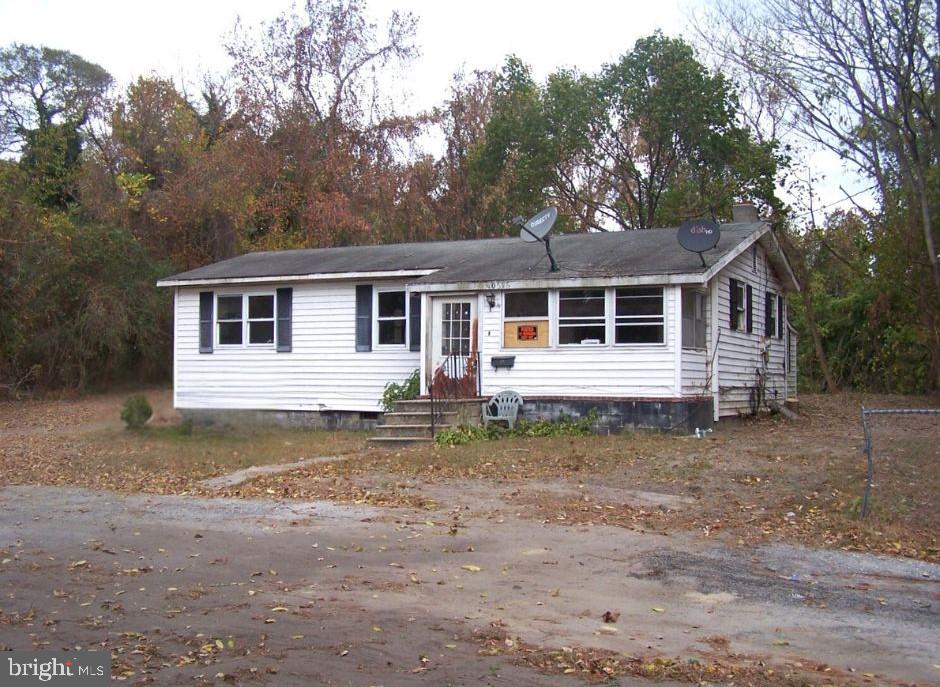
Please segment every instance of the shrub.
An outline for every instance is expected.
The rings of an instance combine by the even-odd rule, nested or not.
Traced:
[[[412,400],[418,397],[419,393],[419,370],[417,369],[401,384],[390,382],[385,386],[381,403],[384,411],[389,412],[394,408],[396,402],[400,400]]]
[[[512,429],[497,424],[481,425],[464,425],[439,432],[435,437],[435,444],[445,446],[463,445],[477,441],[492,440],[509,437],[544,437],[567,436],[585,436],[591,434],[598,415],[596,409],[591,409],[586,415],[578,419],[564,416],[557,421],[542,419],[532,422],[520,419]]]
[[[127,429],[140,429],[149,420],[153,413],[151,406],[144,395],[133,395],[125,401],[121,414],[121,419],[125,422]]]

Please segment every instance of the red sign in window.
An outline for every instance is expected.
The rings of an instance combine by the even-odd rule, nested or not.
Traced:
[[[538,327],[535,325],[521,325],[517,327],[517,339],[521,341],[533,341],[538,339]]]

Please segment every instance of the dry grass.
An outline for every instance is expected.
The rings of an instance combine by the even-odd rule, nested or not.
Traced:
[[[647,434],[601,437],[511,439],[452,447],[416,446],[392,452],[368,449],[364,433],[273,430],[235,433],[198,430],[188,436],[168,422],[140,433],[122,431],[116,418],[123,395],[68,401],[0,404],[0,465],[7,484],[44,483],[169,493],[207,493],[196,482],[252,465],[289,462],[322,455],[350,455],[348,460],[296,469],[283,474],[264,476],[221,493],[232,496],[330,499],[434,509],[464,499],[468,481],[501,495],[522,516],[561,523],[602,524],[658,530],[681,529],[748,542],[771,539],[940,560],[940,472],[937,468],[940,418],[884,419],[875,428],[877,467],[872,516],[861,522],[856,518],[865,477],[859,407],[909,407],[935,404],[934,399],[845,394],[806,397],[796,423],[777,418],[726,423],[706,440]],[[690,503],[676,508],[644,505],[632,496],[638,490],[674,495]],[[158,404],[166,414],[167,392],[156,392]]]

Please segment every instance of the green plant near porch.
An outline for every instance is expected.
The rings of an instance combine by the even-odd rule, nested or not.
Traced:
[[[384,411],[390,412],[398,401],[416,399],[419,394],[419,370],[415,369],[413,373],[402,383],[390,382],[386,384],[381,402],[382,407]]]
[[[542,419],[534,421],[519,420],[513,429],[496,424],[482,425],[463,425],[439,432],[435,437],[435,443],[440,446],[463,445],[478,441],[483,441],[514,437],[540,437],[585,436],[592,434],[598,415],[595,408],[584,416],[576,419],[564,415],[557,421]]]

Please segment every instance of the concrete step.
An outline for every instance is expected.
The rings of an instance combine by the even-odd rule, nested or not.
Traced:
[[[369,443],[376,447],[385,448],[394,448],[411,444],[426,443],[430,443],[434,441],[429,437],[386,437],[374,436],[369,439]]]
[[[432,426],[429,422],[426,424],[389,424],[376,426],[374,432],[374,436],[379,437],[403,437],[432,438]],[[439,431],[448,427],[450,425],[439,424],[435,424],[435,429]]]
[[[427,412],[410,410],[406,412],[389,412],[384,414],[381,426],[394,425],[417,425],[430,424],[431,413],[429,409]],[[439,424],[456,424],[458,415],[456,411],[446,411],[438,413]]]
[[[479,409],[480,403],[488,399],[480,398],[475,399],[435,399],[434,405],[435,411],[458,412],[466,408]],[[431,401],[427,398],[421,398],[417,399],[397,401],[395,407],[395,412],[429,412],[431,407]]]

